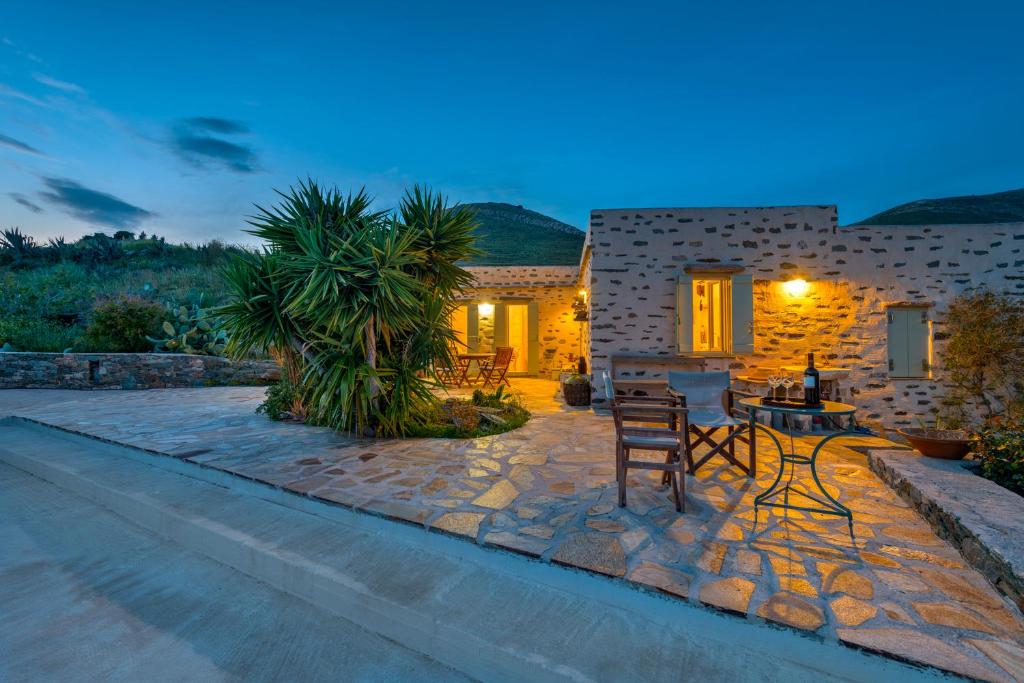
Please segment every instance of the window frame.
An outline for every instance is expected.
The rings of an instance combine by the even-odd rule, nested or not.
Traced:
[[[691,267],[686,267],[676,281],[675,342],[675,354],[681,357],[716,358],[733,358],[754,353],[753,278],[743,267]],[[694,336],[695,322],[693,311],[695,283],[700,280],[725,280],[722,305],[723,350],[698,351],[694,349]],[[686,310],[686,320],[681,314]]]

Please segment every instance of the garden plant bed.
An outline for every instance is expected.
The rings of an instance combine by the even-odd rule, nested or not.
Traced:
[[[1024,610],[1024,498],[974,473],[969,463],[931,459],[906,450],[875,449],[869,452],[868,460],[872,470],[909,503],[930,523],[937,534],[952,543],[968,561],[998,589]]]

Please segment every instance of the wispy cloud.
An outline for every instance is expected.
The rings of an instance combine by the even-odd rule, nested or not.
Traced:
[[[193,166],[200,168],[218,166],[237,173],[252,173],[258,170],[258,160],[256,152],[251,146],[227,140],[214,135],[237,135],[249,133],[248,127],[242,122],[216,117],[194,117],[178,120],[171,125],[167,145],[178,157]]]
[[[24,207],[30,211],[37,214],[44,212],[43,208],[33,202],[25,196],[18,193],[12,192],[8,194],[16,203]]]
[[[85,89],[74,83],[64,81],[39,73],[34,73],[33,78],[38,82],[49,87],[69,93],[82,95],[86,94]]]
[[[0,83],[0,97],[5,97],[19,100],[30,103],[37,106],[44,107],[50,107],[47,103],[29,94],[11,87],[7,85]]]
[[[215,117],[192,117],[183,119],[177,123],[189,129],[221,134],[244,134],[249,132],[249,127],[240,121]]]
[[[22,141],[0,133],[0,144],[25,153],[40,155],[44,154],[40,150]]]
[[[38,193],[41,197],[62,209],[70,215],[91,224],[119,229],[129,229],[134,228],[144,221],[156,215],[151,212],[120,199],[110,194],[85,187],[72,180],[60,178],[42,178],[49,191]]]

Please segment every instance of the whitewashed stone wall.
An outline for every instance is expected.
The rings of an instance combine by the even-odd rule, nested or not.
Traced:
[[[535,300],[538,306],[539,376],[549,377],[568,363],[568,354],[578,354],[580,349],[580,324],[574,321],[572,304],[578,290],[579,269],[574,266],[476,266],[465,268],[476,277],[476,286],[465,292],[461,298],[468,302],[481,303],[497,303],[507,300]],[[479,330],[481,345],[486,347],[493,337],[493,318],[482,318]]]
[[[595,374],[608,367],[612,353],[646,353],[675,357],[675,282],[686,266],[741,266],[754,275],[755,354],[709,360],[709,368],[728,368],[738,375],[752,369],[804,364],[806,352],[815,351],[818,363],[852,368],[846,383],[863,418],[893,425],[916,424],[918,418],[931,418],[942,394],[940,367],[932,379],[893,379],[888,376],[886,305],[894,303],[933,303],[931,317],[940,321],[950,300],[960,293],[986,287],[998,292],[1024,295],[1024,224],[839,228],[835,206],[692,209],[617,209],[592,211],[590,225],[591,364]],[[783,292],[782,281],[797,274],[812,283],[805,297],[793,298]],[[936,363],[941,356],[943,325],[935,324]],[[649,368],[648,377],[664,376],[657,368]]]

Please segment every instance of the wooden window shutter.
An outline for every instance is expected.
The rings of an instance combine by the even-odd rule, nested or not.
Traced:
[[[754,352],[754,322],[753,299],[753,275],[745,273],[741,273],[733,276],[731,280],[731,320],[732,352],[736,354],[750,354]]]
[[[910,367],[908,329],[908,319],[913,311],[901,308],[889,308],[887,312],[887,339],[889,375],[893,377],[910,377]]]
[[[504,347],[508,346],[508,319],[507,304],[501,303],[496,303],[494,309],[494,338],[493,351],[500,347]]]
[[[467,304],[467,340],[468,352],[473,353],[478,351],[479,347],[479,313],[477,304]]]
[[[530,301],[527,305],[527,336],[528,340],[527,359],[527,372],[532,375],[539,374],[539,369],[540,350],[539,345],[539,316],[538,305],[536,301]]]
[[[687,354],[693,352],[693,316],[692,312],[693,302],[693,276],[689,274],[681,274],[678,280],[676,290],[676,337],[678,354]]]
[[[927,377],[930,373],[930,359],[929,355],[930,337],[930,325],[927,310],[923,308],[907,310],[907,356],[908,376],[915,377]]]

